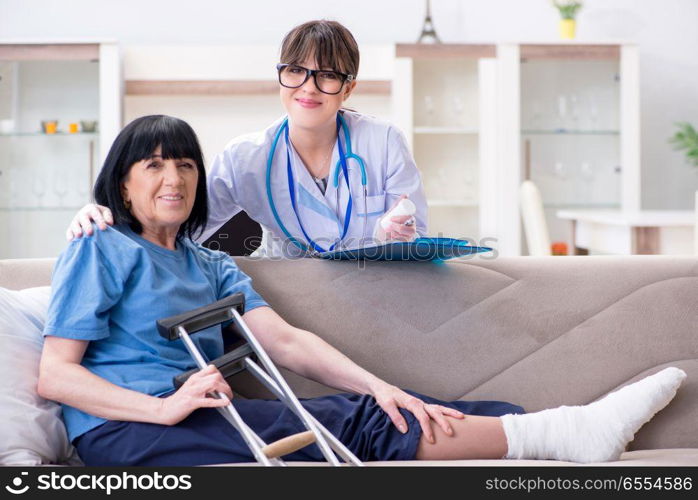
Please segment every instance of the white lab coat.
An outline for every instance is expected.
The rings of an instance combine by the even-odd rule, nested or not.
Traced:
[[[366,212],[360,171],[357,161],[347,160],[353,203],[351,219],[346,236],[335,248],[357,248],[372,238],[377,221],[395,202],[401,194],[407,194],[417,207],[416,226],[419,235],[427,235],[427,207],[420,176],[403,135],[396,127],[384,121],[354,112],[345,111],[343,115],[350,132],[352,151],[364,160],[367,176]],[[263,243],[257,254],[272,257],[299,257],[305,254],[285,236],[273,216],[266,190],[267,160],[275,135],[283,121],[282,117],[262,132],[240,136],[231,141],[215,159],[207,178],[209,205],[209,215],[206,228],[199,240],[204,241],[233,216],[242,210],[262,226],[264,232]],[[342,174],[338,188],[334,188],[333,177],[340,155],[335,141],[327,190],[323,195],[297,153],[291,148],[291,159],[296,187],[296,201],[298,214],[308,235],[325,249],[338,241],[343,231],[344,217],[348,199],[347,186]],[[274,204],[281,220],[291,234],[301,242],[307,243],[292,207],[288,185],[286,144],[282,133],[273,156],[271,183]],[[340,130],[343,149],[347,155],[344,133]]]

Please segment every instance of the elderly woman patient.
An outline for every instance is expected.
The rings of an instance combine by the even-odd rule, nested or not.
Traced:
[[[254,291],[251,281],[227,255],[206,249],[191,240],[207,221],[206,179],[201,151],[193,130],[182,120],[165,116],[146,116],[129,123],[114,142],[93,190],[96,202],[110,208],[115,216],[115,226],[71,242],[59,258],[54,271],[52,296],[46,326],[38,389],[41,396],[61,402],[69,436],[86,465],[193,465],[248,461],[254,460],[239,434],[215,409],[228,401],[207,396],[217,390],[229,397],[246,423],[268,443],[299,431],[299,421],[282,403],[272,400],[237,400],[219,372],[211,365],[191,377],[174,392],[172,377],[195,366],[181,340],[169,342],[158,335],[154,321],[202,306],[241,291],[246,299],[245,321],[276,364],[348,393],[304,400],[303,405],[362,460],[497,458],[545,458],[589,462],[617,459],[640,426],[670,402],[686,374],[672,367],[619,390],[587,406],[563,407],[525,415],[520,407],[505,402],[446,402],[404,391],[367,372],[314,334],[289,325]],[[220,325],[198,333],[193,339],[209,360],[224,354]],[[323,460],[317,446],[311,445],[285,457],[289,460]]]

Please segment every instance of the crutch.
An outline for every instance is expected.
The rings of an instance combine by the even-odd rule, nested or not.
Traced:
[[[156,321],[158,332],[163,337],[171,341],[181,339],[198,367],[174,377],[175,388],[179,388],[192,374],[206,367],[207,363],[192,340],[190,336],[204,329],[232,320],[245,343],[232,351],[218,358],[212,362],[221,372],[224,378],[247,369],[300,419],[307,431],[288,436],[268,445],[244,422],[232,403],[217,409],[221,414],[240,434],[259,464],[267,466],[282,466],[286,465],[279,457],[291,453],[308,445],[315,443],[330,464],[336,466],[341,465],[336,454],[349,464],[359,466],[363,465],[361,461],[319,422],[305,410],[261,345],[249,329],[241,316],[244,312],[244,294],[237,293],[207,306]],[[224,394],[217,392],[212,395],[217,398],[227,398]],[[262,366],[257,363],[254,358],[258,359]]]

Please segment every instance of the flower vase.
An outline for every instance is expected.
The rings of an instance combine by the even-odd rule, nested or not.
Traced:
[[[561,38],[570,40],[575,38],[576,25],[576,21],[573,19],[561,19],[559,23],[559,33]]]

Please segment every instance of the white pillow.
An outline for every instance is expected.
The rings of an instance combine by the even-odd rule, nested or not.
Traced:
[[[0,287],[0,465],[37,465],[47,463],[80,464],[76,451],[68,440],[66,430],[61,417],[61,408],[57,403],[43,399],[37,393],[39,364],[43,343],[42,333],[50,296],[50,286],[14,291]]]

